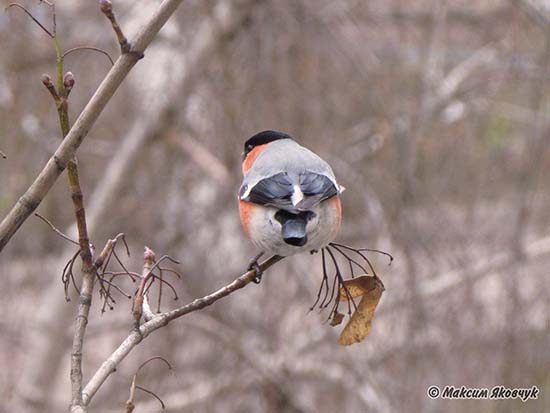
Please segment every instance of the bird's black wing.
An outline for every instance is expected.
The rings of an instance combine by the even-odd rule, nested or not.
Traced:
[[[254,185],[245,198],[243,198],[248,188],[245,186],[241,187],[240,196],[243,200],[261,205],[271,206],[288,211],[292,213],[296,213],[309,210],[321,202],[336,195],[338,190],[334,183],[327,177],[323,175],[311,172],[306,172],[299,175],[297,183],[305,197],[296,205],[292,205],[292,197],[294,189],[294,185],[287,173],[282,172],[267,178],[263,179]]]
[[[322,200],[327,199],[337,194],[338,190],[333,182],[327,176],[311,172],[307,172],[300,175],[299,179],[300,187],[305,196],[312,196],[321,195]]]
[[[323,201],[332,197],[338,194],[338,190],[333,181],[330,180],[327,176],[311,172],[307,172],[299,175],[300,188],[304,194],[304,198],[297,206],[298,209],[302,211],[309,209]]]
[[[293,191],[293,184],[289,177],[285,172],[282,172],[272,176],[261,180],[253,186],[246,198],[242,198],[248,188],[242,186],[240,195],[242,200],[262,205],[268,205],[284,209],[292,208],[291,198]]]

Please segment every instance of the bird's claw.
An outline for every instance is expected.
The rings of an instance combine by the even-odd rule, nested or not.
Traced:
[[[257,261],[252,261],[254,262],[251,262],[248,268],[248,270],[254,270],[255,272],[255,276],[252,281],[257,284],[259,284],[260,283],[262,278],[263,272],[260,267]]]
[[[248,271],[253,270],[255,271],[255,276],[253,280],[252,281],[257,284],[261,282],[263,271],[260,266],[258,262],[258,261],[264,253],[262,252],[257,255],[251,260],[247,269]]]

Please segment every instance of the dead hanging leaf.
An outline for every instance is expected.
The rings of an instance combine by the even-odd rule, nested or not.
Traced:
[[[361,276],[356,278],[344,281],[344,285],[347,289],[352,298],[362,296],[360,303],[341,333],[339,339],[339,344],[345,346],[360,342],[369,334],[375,310],[385,289],[380,279],[376,277],[366,276]],[[343,286],[340,291],[340,299],[346,301],[348,297]]]
[[[352,279],[344,280],[343,283],[352,299],[363,296],[368,292],[376,287],[376,278],[372,276],[363,275]],[[346,289],[342,287],[340,290],[340,301],[348,301],[348,294],[346,293]],[[377,281],[381,284],[380,280]]]

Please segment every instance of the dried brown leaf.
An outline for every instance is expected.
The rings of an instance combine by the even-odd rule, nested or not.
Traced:
[[[382,282],[377,277],[365,277],[371,279],[358,281],[363,276],[353,280],[347,280],[346,283],[350,281],[356,281],[346,286],[350,289],[363,291],[363,296],[356,310],[352,315],[350,320],[344,328],[339,338],[339,344],[345,346],[360,342],[370,333],[374,313],[384,290]],[[342,291],[339,293],[342,295]]]
[[[345,280],[343,283],[347,289],[352,298],[360,297],[364,295],[368,292],[376,287],[375,277],[364,275],[351,279]],[[340,301],[348,301],[348,297],[346,293],[345,288],[341,287],[340,290]]]

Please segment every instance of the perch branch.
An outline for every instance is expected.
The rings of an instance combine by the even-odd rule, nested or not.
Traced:
[[[122,54],[108,73],[54,154],[49,160],[33,183],[21,197],[0,224],[0,253],[23,223],[38,206],[49,191],[72,158],[106,105],[127,75],[140,58],[139,54],[143,52],[151,42],[155,36],[183,0],[165,0],[136,36],[132,43],[134,50],[140,52]]]
[[[83,391],[83,401],[84,405],[88,405],[98,390],[108,377],[133,349],[144,339],[154,331],[166,325],[170,322],[189,313],[199,310],[212,304],[222,298],[244,287],[254,280],[256,276],[256,270],[249,270],[229,284],[211,294],[195,300],[185,306],[163,313],[157,314],[149,321],[140,326],[139,329],[135,329],[103,363],[85,387]],[[273,256],[260,264],[260,268],[263,272],[283,258],[279,256]]]

